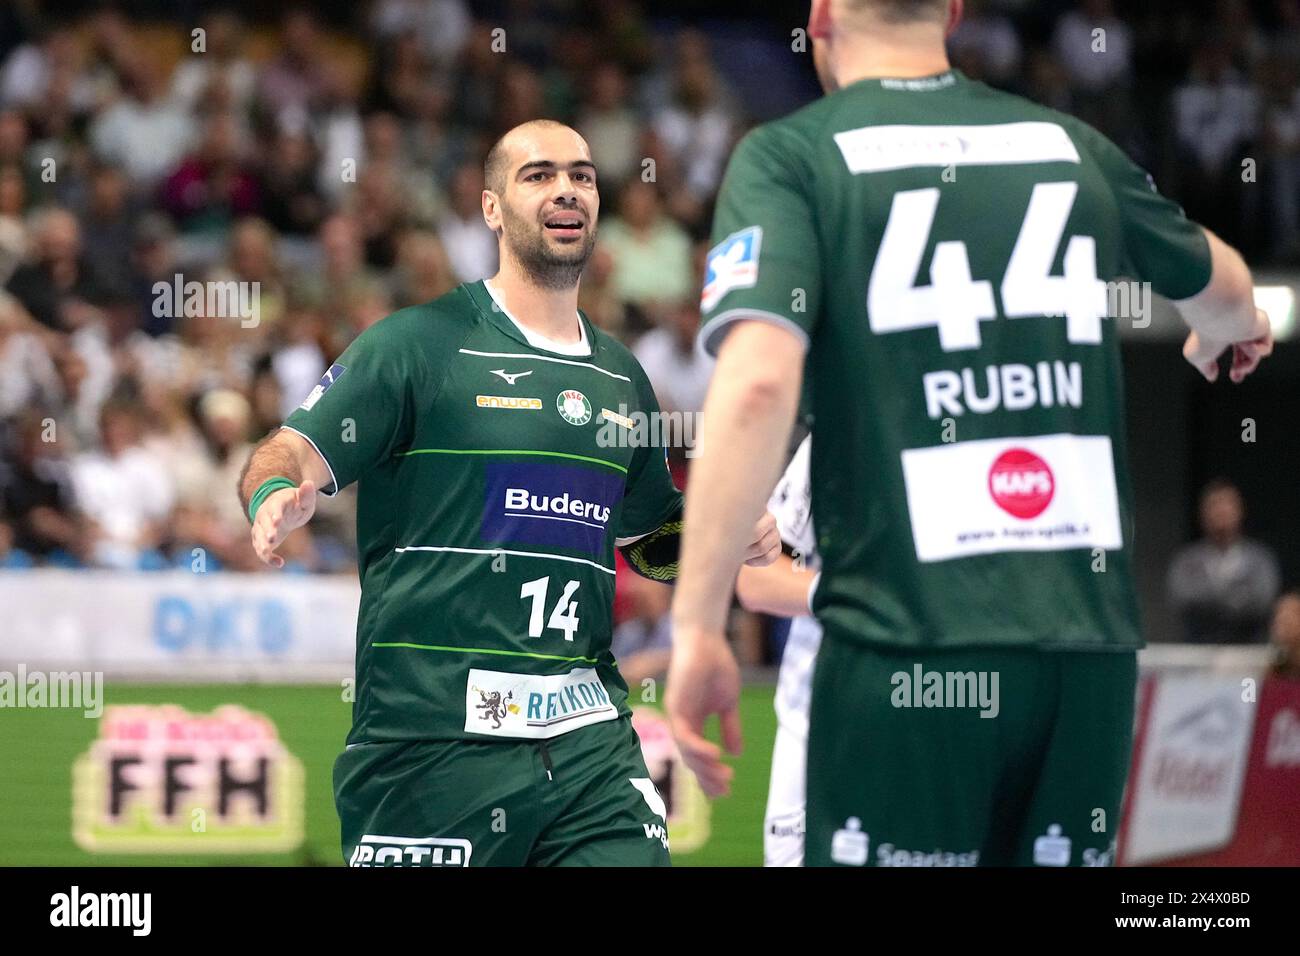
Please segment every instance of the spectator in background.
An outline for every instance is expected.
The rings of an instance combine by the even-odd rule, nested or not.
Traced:
[[[26,408],[47,406],[57,396],[59,388],[57,374],[46,344],[46,338],[21,310],[21,305],[11,296],[0,290],[0,422],[17,415]]]
[[[34,215],[31,228],[34,258],[14,271],[5,287],[36,321],[48,329],[65,332],[85,324],[87,311],[103,297],[105,285],[91,261],[83,254],[80,225],[70,210],[50,206]]]
[[[1053,50],[1071,87],[1074,113],[1123,146],[1130,147],[1136,123],[1130,92],[1132,78],[1134,38],[1130,27],[1116,15],[1111,0],[1082,0],[1076,9],[1066,14],[1058,21],[1053,38]]]
[[[1274,55],[1267,61],[1264,70],[1261,143],[1265,153],[1262,180],[1268,192],[1267,206],[1271,212],[1276,259],[1300,265],[1300,84],[1300,60],[1290,60]]]
[[[1300,590],[1292,589],[1282,593],[1275,606],[1270,629],[1271,642],[1276,652],[1272,673],[1276,676],[1300,681]]]
[[[406,233],[400,241],[395,279],[394,305],[398,308],[429,302],[454,288],[458,283],[451,266],[450,260],[436,234],[427,231],[413,230]]]
[[[601,61],[596,66],[585,89],[586,103],[579,115],[575,127],[587,141],[594,157],[598,157],[598,175],[607,182],[621,182],[641,172],[642,155],[638,149],[641,125],[638,115],[629,102],[627,78],[620,65],[610,61]]]
[[[89,131],[89,138],[95,154],[102,162],[122,168],[136,190],[142,192],[154,188],[163,177],[177,166],[191,145],[194,127],[190,114],[169,96],[159,64],[142,52],[136,54],[124,65],[123,94],[94,120]]]
[[[335,356],[343,350],[346,340],[342,313],[345,309],[345,298],[330,303],[338,314],[334,322],[328,324],[339,327],[328,332],[320,311],[300,303],[286,314],[280,345],[271,356],[270,365],[280,403],[275,423],[277,427],[309,393],[327,367],[326,351],[321,344],[334,336],[339,342],[327,351]]]
[[[396,260],[398,238],[412,220],[405,202],[398,172],[390,165],[368,164],[359,173],[355,191],[349,196],[348,211],[358,225],[364,250],[365,262],[372,267],[385,270],[391,268]]]
[[[662,410],[695,413],[701,411],[715,361],[695,346],[700,320],[698,298],[692,297],[667,310],[662,324],[644,334],[633,347],[633,352],[651,380]]]
[[[23,214],[26,204],[26,186],[20,169],[16,164],[0,164],[0,287],[4,286],[27,255],[28,241],[28,228]]]
[[[59,439],[57,422],[37,411],[27,410],[15,422],[12,455],[4,456],[13,463],[7,468],[0,467],[0,510],[7,515],[13,534],[12,546],[29,555],[71,563],[88,559],[86,526],[75,508],[66,448],[68,443]]]
[[[331,318],[340,318],[343,305],[355,286],[371,282],[379,277],[379,273],[366,264],[364,247],[358,222],[352,215],[336,214],[325,220],[319,231],[320,267],[300,277],[295,289],[296,295],[314,308],[330,311]]]
[[[693,413],[701,411],[715,362],[704,350],[696,348],[696,336],[700,327],[699,296],[692,294],[669,309],[660,325],[644,334],[632,349],[650,379],[662,409]],[[702,288],[708,245],[702,242],[696,246],[693,258],[692,289]]]
[[[122,289],[130,287],[133,277],[131,254],[137,205],[132,199],[127,179],[121,170],[111,166],[97,165],[90,171],[89,186],[83,207],[78,210],[82,224],[82,244],[86,258],[95,264],[96,273],[107,286]]]
[[[367,166],[377,166],[390,168],[397,180],[408,220],[422,225],[432,223],[441,201],[435,186],[431,170],[417,166],[412,162],[405,144],[402,122],[393,114],[388,112],[375,112],[366,116],[363,124],[365,140],[365,162]]]
[[[734,110],[725,97],[703,33],[687,30],[676,38],[677,57],[673,74],[671,103],[653,117],[654,131],[683,168],[686,189],[697,202],[702,203],[715,194],[720,183],[724,167],[738,130],[738,123]]]
[[[249,390],[251,409],[250,436],[262,436],[279,427],[288,413],[282,407],[283,398],[279,382],[273,368],[271,354],[264,354],[255,364]],[[289,410],[297,406],[292,400],[289,404]]]
[[[261,105],[275,122],[292,126],[321,105],[326,98],[330,82],[327,65],[330,61],[324,46],[324,39],[315,16],[307,7],[299,5],[289,8],[282,17],[281,26],[280,52],[276,59],[264,68],[258,80],[258,94]]]
[[[29,121],[20,113],[14,110],[2,110],[0,114],[0,164],[17,170],[25,187],[23,196],[38,195],[41,184],[39,165],[31,162]]]
[[[1103,95],[1118,86],[1126,86],[1131,78],[1133,37],[1129,26],[1115,14],[1111,0],[1081,0],[1075,9],[1063,15],[1057,23],[1053,38],[1053,49],[1073,87],[1086,94]]]
[[[465,0],[378,0],[371,13],[372,30],[378,39],[386,41],[407,33],[414,36],[422,53],[437,71],[444,72],[450,68],[470,34],[472,22]]]
[[[672,645],[669,609],[672,591],[669,585],[646,579],[629,570],[619,554],[616,559],[618,605],[617,622],[612,637],[611,652],[618,664],[619,673],[634,691],[641,681],[660,679],[666,672]]]
[[[210,106],[216,89],[223,90],[216,98],[241,115],[246,115],[253,105],[257,78],[255,67],[242,53],[243,27],[238,17],[230,10],[218,10],[206,15],[200,23],[204,33],[204,48],[202,52],[191,52],[177,65],[172,78],[172,94],[178,103],[192,113],[198,113]]]
[[[1200,499],[1200,521],[1204,538],[1178,551],[1168,572],[1168,590],[1170,602],[1183,623],[1187,643],[1249,644],[1265,641],[1270,612],[1281,582],[1276,556],[1265,546],[1243,536],[1244,505],[1238,489],[1228,481],[1216,480],[1205,487]]]
[[[579,307],[598,328],[627,342],[629,334],[627,309],[614,287],[613,279],[615,266],[613,257],[605,246],[598,243],[583,273],[579,291]]]
[[[36,113],[42,110],[57,88],[61,88],[77,113],[83,115],[98,107],[114,91],[115,79],[109,71],[93,68],[84,61],[74,30],[67,24],[54,24],[45,28],[42,36],[13,50],[0,69],[0,106],[15,108]]]
[[[97,566],[121,569],[151,569],[161,566],[160,548],[166,532],[166,521],[172,510],[175,495],[172,477],[156,458],[141,446],[142,428],[138,406],[118,400],[105,405],[100,417],[102,450],[81,452],[73,458],[71,472],[77,507],[90,525],[90,561]]]
[[[189,564],[192,547],[201,547],[222,568],[254,572],[260,566],[247,533],[247,519],[236,496],[229,491],[236,486],[242,466],[252,448],[248,441],[252,407],[240,392],[218,388],[203,395],[197,409],[202,441],[196,454],[175,472],[178,480],[175,536],[179,545],[176,557],[180,564]]]
[[[223,112],[209,116],[205,123],[199,144],[166,179],[162,186],[160,196],[162,207],[169,212],[183,232],[225,232],[236,219],[258,214],[261,203],[259,185],[251,167],[245,161],[247,150],[242,142],[238,123],[233,113]]]
[[[177,272],[174,231],[166,215],[151,211],[140,218],[133,233],[130,246],[131,280],[140,321],[140,327],[144,334],[156,338],[174,331],[177,317],[174,310],[155,310],[153,306],[156,298],[155,285],[160,282],[173,286]]]
[[[228,268],[236,280],[249,283],[257,282],[259,311],[257,330],[264,332],[274,329],[284,313],[286,294],[284,276],[277,254],[275,233],[263,219],[250,217],[238,221],[230,233],[227,257]]]
[[[280,233],[289,236],[311,236],[319,227],[327,212],[326,200],[318,188],[316,174],[318,158],[314,143],[305,132],[298,130],[282,130],[276,137],[272,148],[263,165],[261,187],[263,214],[269,224]]]
[[[495,236],[483,220],[481,195],[484,188],[483,172],[481,163],[464,163],[457,168],[450,183],[449,204],[436,225],[436,231],[450,260],[453,271],[459,282],[474,282],[492,275],[497,271],[497,244]]]
[[[626,183],[619,194],[618,215],[601,227],[599,241],[614,259],[614,287],[621,300],[652,310],[657,306],[664,308],[699,291],[691,288],[692,278],[691,241],[685,230],[663,211],[656,185],[636,177]]]
[[[1009,18],[1002,12],[990,9],[987,0],[967,0],[960,24],[948,38],[949,52],[953,65],[972,78],[1003,88],[1011,88],[1019,82],[1022,57],[1022,49],[1019,35]]]
[[[1222,234],[1225,240],[1246,250],[1255,244],[1242,227],[1242,182],[1240,161],[1258,131],[1259,94],[1232,66],[1229,48],[1216,39],[1209,39],[1194,54],[1190,79],[1175,90],[1173,97],[1174,123],[1179,145],[1189,160],[1183,164],[1185,206],[1189,216]]]
[[[73,347],[60,348],[54,352],[53,358],[59,386],[58,399],[50,408],[51,416],[60,424],[60,441],[73,450],[95,448],[99,441],[99,419],[101,409],[113,384],[111,358],[101,350],[96,349],[93,340],[80,349]]]

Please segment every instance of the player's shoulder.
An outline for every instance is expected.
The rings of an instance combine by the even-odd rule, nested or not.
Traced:
[[[968,81],[968,90],[972,97],[981,100],[1003,117],[1003,122],[1038,122],[1059,126],[1069,136],[1077,151],[1104,165],[1127,158],[1122,150],[1101,132],[1080,118],[1011,92],[1000,90],[978,81]]]
[[[432,346],[447,346],[464,338],[481,318],[465,286],[461,285],[436,299],[398,309],[368,328],[361,336],[376,346],[401,348],[418,346],[422,351]]]

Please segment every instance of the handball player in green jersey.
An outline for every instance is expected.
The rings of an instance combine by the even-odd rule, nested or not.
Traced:
[[[636,572],[663,582],[675,579],[683,503],[669,473],[660,430],[628,427],[659,413],[650,382],[630,352],[577,311],[578,281],[594,245],[599,207],[595,167],[584,139],[560,122],[534,121],[511,130],[494,146],[485,163],[484,219],[499,238],[500,270],[487,281],[465,284],[437,300],[398,311],[359,335],[279,429],[257,446],[240,481],[255,548],[265,562],[280,566],[275,547],[313,515],[317,497],[358,482],[358,560],[361,585],[352,730],[333,771],[344,858],[356,866],[573,865],[665,865],[668,861],[667,808],[649,777],[630,718],[626,688],[610,650],[616,547]],[[752,528],[746,559],[759,565],[773,561],[781,549],[773,517],[765,514]]]
[[[1130,752],[1140,627],[1133,578],[1133,507],[1129,485],[1119,328],[1151,291],[1171,300],[1191,330],[1182,353],[1211,382],[1228,353],[1233,383],[1242,381],[1273,348],[1268,318],[1254,307],[1250,272],[1236,251],[1187,218],[1117,146],[1079,120],[967,78],[947,63],[944,38],[961,17],[961,0],[814,0],[808,30],[825,98],[747,134],[730,159],[718,201],[702,299],[702,344],[718,356],[687,500],[681,578],[674,597],[674,654],[666,685],[669,717],[685,758],[708,793],[726,792],[732,772],[701,728],[719,713],[725,746],[739,749],[738,673],[722,630],[745,540],[778,475],[805,374],[812,410],[811,499],[821,571],[811,606],[824,631],[813,678],[807,749],[805,861],[811,865],[1103,865],[1112,861]]]

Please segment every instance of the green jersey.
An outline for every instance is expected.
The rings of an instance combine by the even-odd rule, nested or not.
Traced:
[[[719,197],[702,301],[704,346],[714,352],[730,322],[755,318],[783,325],[806,342],[815,434],[812,457],[813,505],[823,569],[813,608],[829,633],[869,643],[925,647],[996,645],[1131,648],[1142,645],[1131,568],[1133,523],[1125,447],[1121,364],[1111,299],[1143,288],[1113,281],[1124,275],[1169,298],[1186,298],[1206,287],[1211,271],[1204,233],[1111,143],[1084,123],[950,72],[918,80],[861,80],[744,137],[732,156]]]
[[[591,354],[577,357],[535,345],[481,283],[465,285],[430,303],[400,310],[359,335],[284,425],[311,441],[331,469],[331,493],[358,481],[357,531],[361,598],[358,623],[357,686],[350,743],[406,739],[545,738],[630,713],[610,649],[616,545],[654,531],[681,509],[662,445],[631,438],[658,432],[629,427],[658,409],[648,378],[627,349],[579,317]]]

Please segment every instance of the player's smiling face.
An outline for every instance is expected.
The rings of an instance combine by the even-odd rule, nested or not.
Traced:
[[[553,287],[575,284],[594,247],[599,204],[595,170],[586,142],[574,130],[558,125],[532,126],[511,136],[504,192],[497,198],[503,242],[532,276]]]

